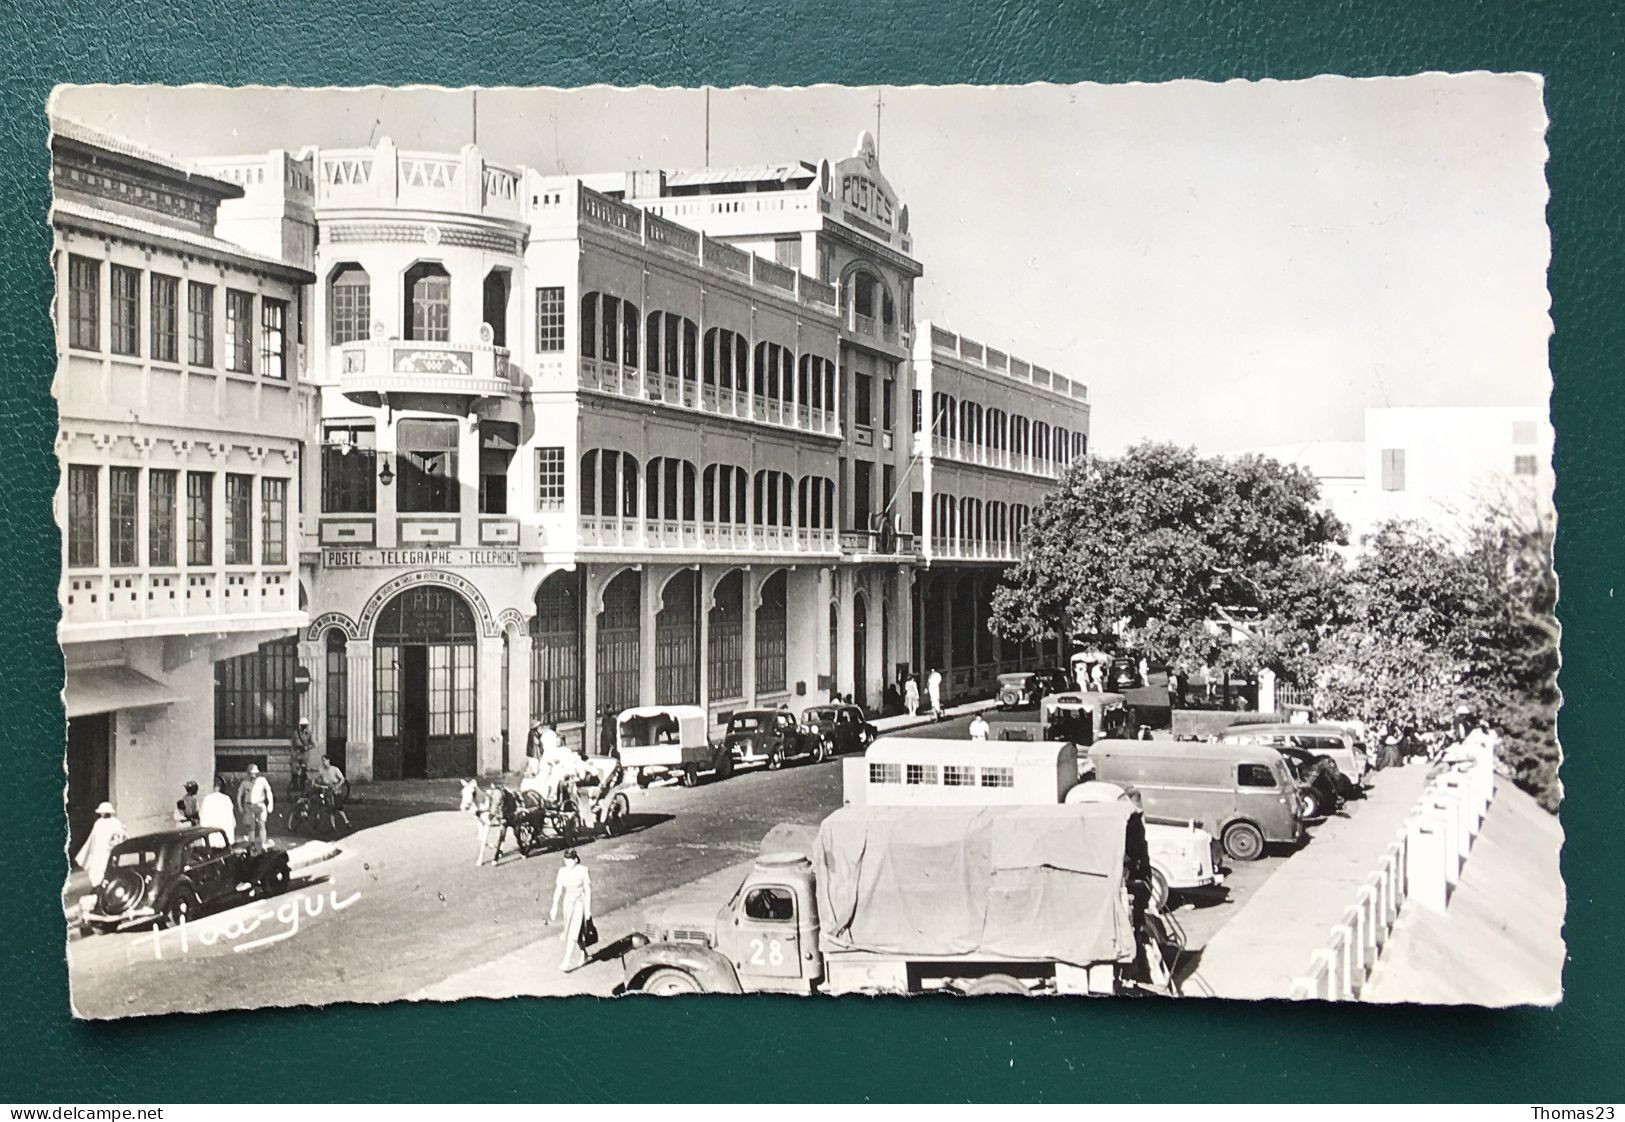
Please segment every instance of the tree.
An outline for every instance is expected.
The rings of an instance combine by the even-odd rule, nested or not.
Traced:
[[[1118,633],[1127,645],[1155,660],[1191,667],[1218,667],[1250,674],[1267,665],[1289,679],[1304,673],[1322,632],[1338,622],[1342,568],[1331,547],[1345,539],[1341,523],[1317,507],[1319,485],[1307,471],[1262,457],[1202,457],[1192,449],[1147,442],[1116,457],[1092,457],[1075,466],[1035,511],[1020,561],[994,595],[989,629],[1006,640],[1035,641],[1070,629]]]
[[[1437,729],[1447,726],[1457,705],[1468,704],[1502,733],[1501,759],[1517,783],[1554,811],[1561,796],[1556,738],[1558,627],[1555,617],[1556,577],[1551,563],[1551,520],[1513,503],[1493,501],[1481,511],[1464,545],[1457,545],[1433,528],[1412,522],[1386,523],[1367,539],[1366,550],[1347,583],[1348,619],[1319,649],[1322,665],[1316,691],[1317,705],[1328,716]]]

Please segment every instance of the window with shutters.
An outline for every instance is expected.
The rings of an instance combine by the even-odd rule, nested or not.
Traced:
[[[99,315],[100,262],[89,258],[72,255],[69,260],[69,343],[74,349],[98,350]]]

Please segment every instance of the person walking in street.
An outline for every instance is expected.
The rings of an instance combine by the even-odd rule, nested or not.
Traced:
[[[557,874],[555,888],[549,915],[549,923],[556,921],[562,905],[565,919],[562,937],[563,951],[560,963],[560,970],[567,973],[586,965],[589,956],[581,943],[583,927],[592,917],[590,876],[575,849],[564,852],[563,865]]]
[[[920,694],[918,682],[915,675],[911,674],[905,678],[903,695],[904,699],[904,708],[910,717],[917,716],[920,703]]]
[[[105,878],[107,866],[114,848],[126,839],[127,833],[112,804],[104,800],[96,809],[97,817],[86,840],[75,858],[75,864],[86,871],[92,888],[99,887]]]
[[[927,693],[933,720],[940,721],[943,717],[943,712],[941,696],[942,677],[940,670],[933,668],[930,673],[927,680]]]
[[[1090,679],[1092,686],[1094,692],[1103,692],[1105,683],[1103,666],[1097,662],[1090,668]]]
[[[268,844],[268,821],[274,810],[274,796],[270,784],[256,764],[250,764],[238,792],[238,806],[243,815],[245,839],[264,849]]]
[[[972,741],[987,741],[990,730],[990,726],[983,713],[977,712],[969,726],[969,736]]]
[[[608,706],[601,707],[599,719],[599,755],[618,757],[616,745],[615,719]]]
[[[228,843],[235,843],[237,821],[235,809],[231,796],[226,793],[226,780],[216,775],[214,782],[214,789],[199,802],[198,825],[208,828],[219,828],[225,833]]]
[[[199,810],[198,785],[196,781],[187,781],[184,787],[184,796],[176,802],[173,818],[177,827],[196,826],[200,825]]]

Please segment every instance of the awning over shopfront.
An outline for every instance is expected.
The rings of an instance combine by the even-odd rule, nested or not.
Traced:
[[[180,696],[156,680],[124,665],[68,670],[65,692],[66,715],[70,719],[117,710],[165,705],[181,700]]]

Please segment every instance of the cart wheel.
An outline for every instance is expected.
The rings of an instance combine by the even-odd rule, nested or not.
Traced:
[[[604,823],[604,831],[606,835],[611,837],[616,836],[625,830],[629,813],[629,801],[624,794],[617,793],[611,800],[606,815]]]
[[[636,774],[636,781],[639,788],[646,789],[650,783],[650,779],[646,769],[638,768]]]
[[[699,782],[699,774],[697,769],[693,766],[689,765],[682,771],[681,782],[682,786],[689,788],[693,788],[697,786]]]

